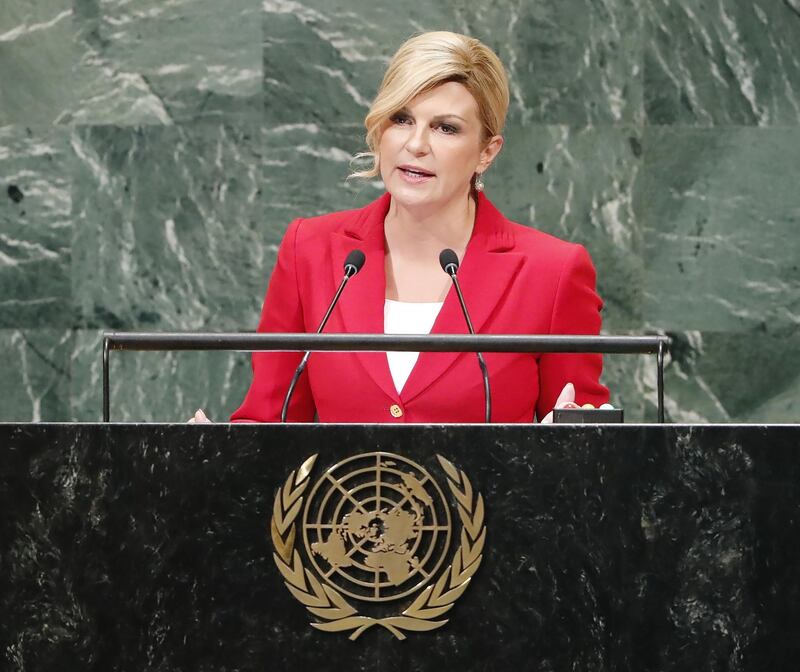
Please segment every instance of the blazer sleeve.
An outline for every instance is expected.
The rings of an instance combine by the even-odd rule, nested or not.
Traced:
[[[298,219],[290,224],[279,248],[276,264],[270,279],[257,330],[263,333],[280,333],[305,332],[301,293],[299,289],[296,252],[298,231],[302,221]],[[286,393],[295,370],[302,358],[302,353],[288,352],[255,352],[252,356],[252,366],[253,376],[251,385],[241,406],[231,415],[231,422],[278,422]],[[293,422],[309,422],[314,419],[315,409],[308,379],[308,373],[304,372],[297,383],[286,419]]]
[[[596,335],[600,333],[602,301],[596,292],[596,273],[589,254],[583,246],[572,245],[572,252],[562,268],[554,300],[549,333],[553,335]],[[539,362],[539,397],[537,403],[537,416],[540,420],[552,409],[566,382],[573,382],[576,393],[576,401],[579,405],[590,403],[597,406],[609,400],[609,390],[599,382],[602,371],[602,354],[573,354],[549,353],[541,355]]]

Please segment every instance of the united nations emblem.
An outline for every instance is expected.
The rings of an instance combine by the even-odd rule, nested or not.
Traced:
[[[290,475],[275,497],[271,527],[275,561],[290,591],[318,620],[310,625],[328,632],[349,632],[353,640],[373,625],[380,625],[402,640],[406,631],[430,631],[448,623],[441,618],[463,593],[481,562],[485,536],[483,499],[479,493],[475,494],[466,475],[443,457],[437,456],[456,504],[461,526],[458,546],[447,568],[441,569],[450,551],[453,528],[447,498],[438,483],[425,468],[402,456],[384,452],[372,452],[348,458],[326,469],[305,496],[317,455],[312,456]],[[412,600],[401,612],[385,613],[392,602]],[[304,554],[298,549],[300,538]],[[363,613],[353,605],[365,607]]]

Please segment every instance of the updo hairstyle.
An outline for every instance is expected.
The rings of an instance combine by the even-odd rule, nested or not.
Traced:
[[[476,100],[482,127],[482,139],[484,143],[502,132],[509,103],[509,90],[506,72],[497,55],[479,40],[457,33],[438,31],[419,34],[407,40],[392,57],[377,94],[365,119],[366,141],[369,151],[357,155],[356,159],[372,159],[372,164],[368,169],[353,173],[352,177],[370,178],[378,175],[380,163],[379,148],[381,135],[389,119],[417,96],[447,82],[460,82]]]

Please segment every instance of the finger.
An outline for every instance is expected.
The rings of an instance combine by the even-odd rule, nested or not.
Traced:
[[[593,409],[596,407],[592,404],[590,403],[587,403],[583,404],[582,408],[587,409]]]
[[[204,413],[202,409],[198,409],[194,415],[194,419],[198,422],[204,422],[208,421],[208,419]]]
[[[569,404],[574,404],[575,398],[575,390],[572,383],[568,382],[564,387],[558,397],[555,404],[554,408],[562,408]]]
[[[553,412],[551,411],[542,419],[541,424],[552,424],[553,422]]]
[[[195,422],[195,418],[193,417],[187,421],[187,424],[194,424]]]

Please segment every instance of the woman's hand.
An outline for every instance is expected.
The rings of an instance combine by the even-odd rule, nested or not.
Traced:
[[[198,409],[192,418],[188,420],[188,424],[205,424],[203,423],[211,424],[212,422],[205,414],[202,409]]]
[[[575,391],[573,383],[567,383],[562,390],[555,404],[554,409],[575,408],[581,407],[575,402]],[[553,422],[553,411],[550,411],[541,422],[543,424],[549,424]],[[593,404],[585,404],[583,408],[594,408]]]

